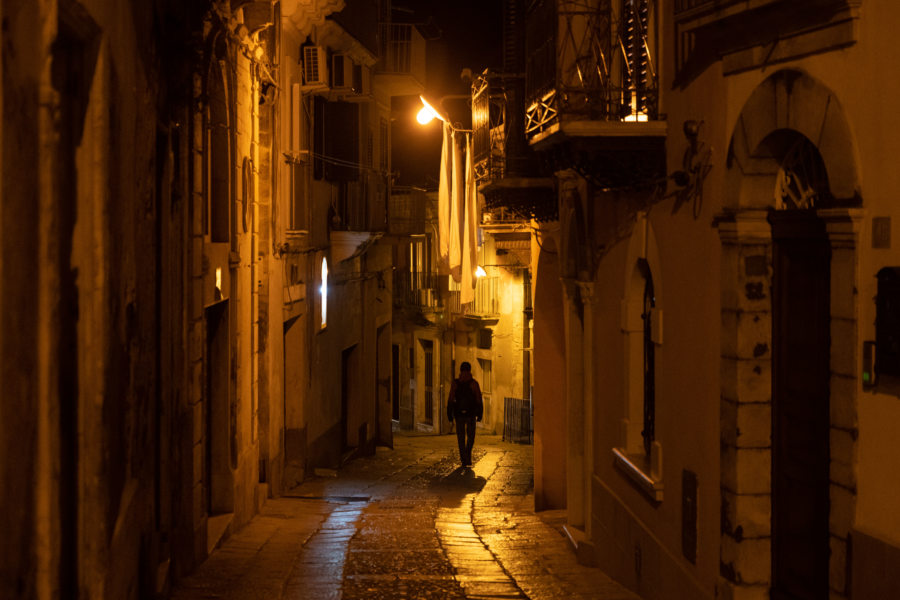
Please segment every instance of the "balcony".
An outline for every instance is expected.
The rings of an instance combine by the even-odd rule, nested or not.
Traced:
[[[394,273],[393,296],[395,306],[434,310],[439,307],[440,303],[439,285],[441,277],[435,273],[426,273],[405,271]]]
[[[526,19],[527,33],[525,103],[525,136],[532,148],[542,153],[554,169],[573,168],[601,189],[640,186],[665,175],[665,141],[667,126],[659,111],[659,81],[658,74],[660,33],[657,26],[660,0],[590,0],[578,3],[561,0],[536,0],[530,5]]]
[[[376,81],[378,86],[387,91],[389,96],[419,95],[424,91],[425,75],[425,41],[414,25],[406,24],[382,23],[379,29],[379,45],[380,55],[376,67]]]
[[[811,54],[853,45],[857,39],[856,24],[861,0],[758,0],[754,2],[743,0],[676,0],[674,12],[676,51],[676,86],[685,87],[714,62],[722,60],[725,74],[729,74],[789,60]]]
[[[388,226],[386,199],[387,185],[384,176],[371,170],[358,169],[356,180],[334,182],[336,195],[329,223],[332,231],[353,232],[384,232]]]
[[[390,197],[388,212],[388,233],[392,235],[403,236],[421,235],[425,234],[426,216],[426,211],[428,203],[428,198],[424,189],[413,187],[403,187],[395,186]]]
[[[494,321],[499,319],[500,309],[500,276],[487,276],[478,278],[476,285],[474,302],[464,304],[460,303],[460,294],[459,285],[451,280],[450,285],[449,306],[451,314],[471,318],[482,320]]]
[[[518,75],[502,75],[486,70],[472,82],[473,161],[476,183],[485,200],[488,211],[510,213],[509,217],[520,220],[555,220],[557,211],[556,199],[550,178],[534,177],[541,173],[532,151],[525,142],[523,97],[524,89],[524,78]]]

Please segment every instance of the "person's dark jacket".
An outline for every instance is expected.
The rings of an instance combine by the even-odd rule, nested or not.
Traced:
[[[483,417],[483,404],[481,390],[476,380],[470,379],[464,381],[460,379],[455,379],[452,384],[447,409],[448,420],[454,420],[454,418],[466,418],[474,416],[480,422]]]

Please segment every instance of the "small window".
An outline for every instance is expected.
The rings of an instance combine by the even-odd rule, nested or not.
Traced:
[[[323,330],[326,326],[327,320],[327,307],[328,285],[328,272],[327,259],[323,257],[321,267],[321,281],[320,292],[321,314],[321,327]]]
[[[488,359],[479,359],[478,360],[482,373],[482,377],[481,388],[483,393],[490,394],[492,390],[492,361]]]
[[[641,318],[643,322],[643,428],[642,434],[645,452],[649,457],[655,436],[655,348],[653,338],[653,327],[652,322],[655,305],[655,296],[653,286],[653,279],[646,261],[642,261],[640,265],[642,274],[644,278],[643,303]]]
[[[479,330],[477,344],[478,349],[490,349],[492,346],[492,330],[488,328],[483,328]]]
[[[306,176],[306,169],[302,163],[295,161],[289,161],[287,164],[290,180],[289,192],[290,196],[290,220],[291,230],[300,231],[306,231],[308,228],[308,214],[305,190]]]

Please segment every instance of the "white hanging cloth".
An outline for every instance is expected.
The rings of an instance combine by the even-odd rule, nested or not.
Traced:
[[[465,205],[462,251],[462,271],[460,285],[460,302],[464,304],[475,300],[477,256],[477,193],[475,182],[473,164],[473,140],[471,134],[466,134],[466,151],[464,201]]]
[[[438,199],[438,263],[437,267],[440,274],[446,275],[450,273],[451,206],[452,190],[451,190],[453,166],[453,142],[451,126],[447,123],[443,123],[443,139],[440,169]]]

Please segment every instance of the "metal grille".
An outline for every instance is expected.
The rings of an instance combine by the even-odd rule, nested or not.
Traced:
[[[392,188],[389,206],[389,233],[396,235],[420,235],[425,233],[425,222],[427,197],[424,190],[417,188],[403,188],[396,186]]]
[[[451,313],[457,314],[486,316],[499,314],[499,292],[500,282],[499,277],[480,277],[476,283],[475,296],[475,301],[461,305],[459,286],[451,278],[450,293],[450,305]]]
[[[657,118],[658,80],[656,69],[656,53],[657,41],[655,0],[634,0],[571,2],[554,3],[545,0],[533,4],[528,16],[529,43],[526,70],[526,134],[534,135],[559,122],[560,118],[595,120],[648,120]]]
[[[525,399],[505,397],[504,400],[504,417],[503,440],[510,442],[522,444],[533,444],[532,409],[532,404],[530,400]]]
[[[439,303],[439,295],[438,286],[439,276],[433,273],[411,272],[395,272],[394,279],[394,304],[423,308],[436,308]]]

